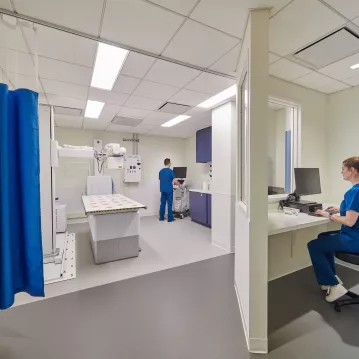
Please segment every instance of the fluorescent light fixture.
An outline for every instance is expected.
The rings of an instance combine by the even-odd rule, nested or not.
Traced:
[[[183,115],[179,115],[181,116],[178,116],[161,125],[163,127],[171,127],[180,123],[190,118],[192,116]]]
[[[356,69],[359,68],[359,63],[356,64],[349,67],[352,69]]]
[[[236,85],[234,85],[229,88],[221,92],[207,100],[196,106],[198,107],[205,108],[209,108],[214,106],[218,104],[235,95],[237,90],[236,87]]]
[[[101,102],[88,100],[87,103],[84,117],[89,118],[98,119],[100,115],[105,104],[106,103]]]
[[[98,43],[98,46],[95,64],[91,83],[91,87],[94,87],[106,90],[112,90],[119,73],[128,55],[128,51],[121,48],[109,45],[102,43]]]

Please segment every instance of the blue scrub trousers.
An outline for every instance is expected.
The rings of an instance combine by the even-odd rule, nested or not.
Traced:
[[[168,210],[168,222],[172,222],[173,220],[172,206],[173,202],[173,191],[171,192],[161,192],[160,207],[160,220],[162,221],[164,220],[166,205],[167,202]]]
[[[336,275],[335,262],[334,260],[335,256],[335,252],[340,252],[359,253],[359,239],[353,239],[344,234],[339,231],[333,231],[331,232],[326,232],[319,234],[318,238],[308,243],[308,248],[318,284],[328,286],[333,286],[339,284],[339,283],[335,276]]]

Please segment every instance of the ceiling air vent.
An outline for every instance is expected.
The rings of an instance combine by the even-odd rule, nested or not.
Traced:
[[[359,37],[347,28],[342,28],[305,48],[294,54],[293,57],[312,65],[318,68],[322,68],[328,65],[344,58],[359,51]]]
[[[172,114],[182,114],[187,111],[191,108],[191,106],[173,103],[167,102],[162,106],[160,107],[158,111]]]
[[[138,119],[123,117],[117,116],[113,119],[112,124],[114,125],[118,125],[134,127],[138,126],[139,124],[143,122],[143,120],[142,119]]]
[[[54,106],[54,110],[55,114],[62,115],[79,116],[81,116],[82,112],[82,109],[73,108],[58,106]]]

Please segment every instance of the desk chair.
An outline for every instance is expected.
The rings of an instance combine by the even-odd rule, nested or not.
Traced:
[[[348,291],[347,296],[351,298],[349,299],[339,299],[339,300],[335,302],[335,309],[337,312],[341,312],[341,307],[349,305],[353,305],[358,304],[359,306],[359,295],[350,291]],[[359,266],[359,254],[355,254],[343,252],[337,252],[334,256],[344,262],[353,264]]]

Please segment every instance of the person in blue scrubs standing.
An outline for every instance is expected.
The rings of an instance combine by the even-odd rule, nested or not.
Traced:
[[[359,157],[351,157],[344,161],[342,165],[342,171],[343,179],[350,182],[352,186],[345,194],[340,207],[329,207],[329,212],[320,209],[316,213],[329,218],[333,221],[342,225],[340,231],[327,232],[319,234],[318,238],[308,243],[308,247],[314,270],[318,283],[322,289],[327,291],[326,300],[329,302],[334,302],[347,293],[347,291],[342,282],[336,274],[334,258],[335,252],[340,251],[359,254]]]
[[[181,184],[175,179],[175,175],[174,171],[170,168],[171,166],[171,162],[169,158],[165,158],[164,163],[165,167],[159,172],[160,188],[161,195],[160,204],[160,212],[159,210],[160,217],[160,221],[164,221],[165,212],[166,204],[167,202],[168,212],[168,222],[173,222],[174,220],[172,211],[173,197],[173,183],[181,187]]]

